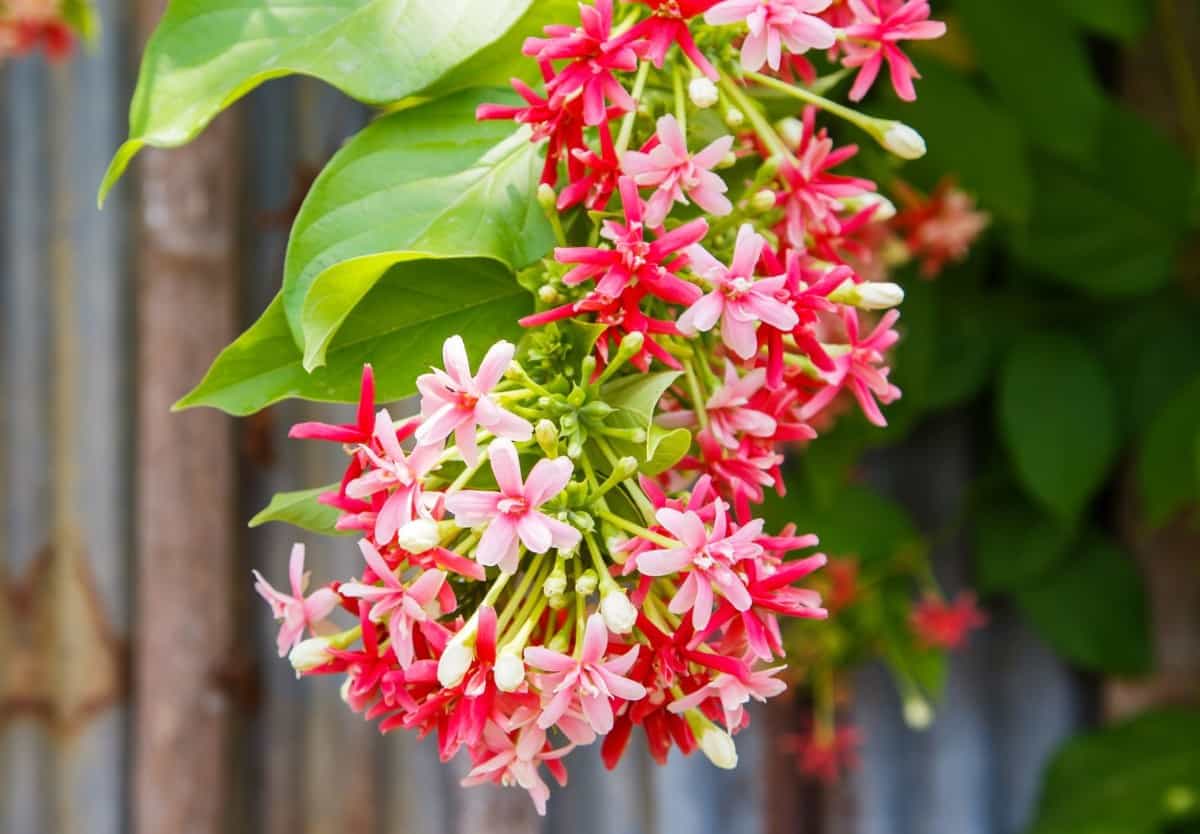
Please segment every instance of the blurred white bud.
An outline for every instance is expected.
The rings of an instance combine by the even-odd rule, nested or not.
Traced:
[[[705,109],[714,105],[718,100],[718,90],[714,83],[706,77],[699,77],[692,80],[688,86],[688,93],[690,101],[698,108]]]
[[[411,521],[401,526],[398,532],[398,542],[401,548],[413,554],[421,554],[437,546],[440,542],[440,538],[437,523],[430,519],[422,519],[418,518]]]
[[[756,213],[763,213],[768,211],[775,207],[776,203],[776,196],[774,192],[769,189],[761,189],[754,194],[750,199],[749,204],[750,209]]]
[[[575,591],[586,596],[592,594],[596,589],[598,585],[598,578],[594,570],[588,570],[577,578],[575,584]]]
[[[884,310],[897,306],[903,302],[905,295],[903,289],[897,284],[890,282],[867,282],[857,286],[859,300],[857,306],[867,310]]]
[[[933,711],[928,701],[918,695],[910,695],[903,701],[903,717],[906,724],[911,728],[917,730],[923,730],[929,727],[934,717]]]
[[[739,109],[731,107],[726,110],[724,114],[724,123],[731,128],[739,128],[745,121],[745,114]]]
[[[293,648],[289,655],[289,660],[298,675],[329,662],[332,658],[329,641],[319,636],[302,641]]]
[[[717,767],[728,770],[736,768],[738,759],[735,743],[730,735],[714,726],[709,726],[701,733],[699,741],[700,748],[707,758]]]
[[[903,159],[912,160],[924,156],[926,152],[926,144],[923,138],[916,130],[900,122],[892,122],[885,130],[881,139],[882,145],[889,151]]]
[[[613,586],[602,598],[600,608],[601,613],[608,630],[614,634],[626,634],[632,631],[637,619],[638,611],[623,591]]]
[[[874,192],[867,192],[857,196],[841,200],[841,204],[845,210],[857,213],[873,206],[874,210],[870,219],[877,222],[884,222],[893,218],[897,212],[895,205],[884,195]]]
[[[777,123],[776,128],[780,136],[788,147],[794,150],[798,147],[803,136],[804,129],[803,124],[800,120],[793,117],[789,117],[781,120]]]
[[[567,586],[567,581],[565,573],[556,571],[550,574],[543,583],[543,592],[545,596],[550,597],[560,596],[565,593]]]
[[[438,662],[437,671],[437,677],[440,684],[445,688],[452,688],[459,684],[473,663],[475,657],[473,648],[465,646],[463,641],[456,637],[447,644],[445,650]]]
[[[499,655],[495,663],[493,673],[497,687],[503,692],[512,692],[518,689],[525,680],[526,668],[521,658],[515,651],[503,650]]]

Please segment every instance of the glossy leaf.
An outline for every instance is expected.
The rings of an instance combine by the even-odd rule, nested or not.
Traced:
[[[1037,333],[1022,339],[1007,358],[1001,372],[999,399],[999,420],[1002,438],[1008,450],[1021,483],[1034,498],[1062,520],[1069,522],[1077,517],[1104,480],[1117,450],[1117,430],[1115,406],[1109,381],[1100,363],[1084,345],[1069,337],[1048,333]]]
[[[112,160],[99,194],[103,197],[143,146],[176,147],[194,138],[219,112],[268,79],[295,74],[317,77],[365,103],[394,103],[433,87],[439,95],[467,85],[503,84],[511,73],[514,47],[525,35],[537,33],[550,15],[567,13],[561,0],[303,0],[173,0],[146,46],[131,107],[129,137]]]
[[[331,161],[313,185],[296,220],[289,243],[283,285],[284,305],[291,328],[304,348],[305,366],[310,369],[323,364],[325,352],[352,310],[389,268],[398,263],[429,258],[490,257],[514,271],[544,255],[553,245],[552,231],[535,198],[542,162],[525,129],[514,132],[510,124],[475,121],[476,104],[499,97],[495,91],[474,90],[392,114],[373,123],[349,142]]]
[[[268,506],[253,517],[248,526],[254,528],[270,522],[283,522],[313,532],[325,535],[350,535],[348,531],[340,531],[335,528],[340,514],[338,510],[318,502],[318,496],[338,489],[338,483],[312,489],[279,493],[273,496]]]
[[[1200,710],[1164,709],[1072,739],[1057,753],[1047,769],[1035,820],[1027,834],[1163,834],[1193,832],[1200,821]]]
[[[1144,31],[1152,17],[1151,4],[1143,0],[1055,0],[1055,4],[1069,17],[1080,24],[1099,33],[1127,41],[1135,39]]]
[[[1068,560],[1057,569],[1036,582],[1015,592],[1017,603],[1041,636],[1057,651],[1068,659],[1086,668],[1115,675],[1139,675],[1148,671],[1151,664],[1151,651],[1142,578],[1131,558],[1113,543],[1093,533],[1085,536]]]
[[[1037,582],[1067,557],[1074,533],[1071,527],[1047,515],[1017,496],[1002,498],[988,496],[975,515],[973,529],[976,580],[981,591],[988,593],[1011,591]]]
[[[647,423],[651,420],[663,395],[681,375],[678,371],[664,371],[647,374],[635,374],[623,377],[603,387],[603,401],[615,408],[628,410]]]
[[[178,403],[176,407],[212,406],[235,415],[247,415],[288,397],[329,402],[357,402],[360,367],[366,362],[374,363],[379,400],[396,400],[415,393],[415,377],[441,361],[442,344],[449,335],[462,334],[473,362],[478,362],[494,341],[521,338],[517,319],[531,311],[531,299],[498,262],[486,260],[424,260],[392,268],[350,316],[342,333],[332,341],[325,366],[310,373],[304,371],[301,355],[288,329],[281,298],[277,296],[260,319],[219,355],[201,383]]]

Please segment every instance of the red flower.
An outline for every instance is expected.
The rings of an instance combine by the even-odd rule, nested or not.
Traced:
[[[927,597],[915,606],[911,616],[911,625],[919,640],[927,646],[952,650],[960,648],[965,642],[969,632],[986,624],[988,617],[977,607],[976,598],[973,592],[963,591],[952,603],[933,596]]]

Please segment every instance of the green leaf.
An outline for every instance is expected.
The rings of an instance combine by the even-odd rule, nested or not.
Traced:
[[[1083,344],[1069,337],[1048,332],[1031,334],[1020,341],[1007,358],[1001,372],[999,399],[999,421],[1002,436],[1023,487],[1036,499],[1064,522],[1072,522],[1104,481],[1118,448],[1115,406],[1110,384],[1100,363]]]
[[[1102,34],[1126,41],[1134,40],[1145,30],[1151,19],[1151,4],[1143,0],[1055,0],[1056,5],[1071,19],[1086,27]]]
[[[492,344],[501,339],[517,340],[522,332],[516,320],[530,311],[531,300],[497,261],[478,260],[420,260],[392,268],[348,318],[345,326],[328,350],[326,365],[310,374],[304,371],[301,355],[286,324],[281,297],[277,296],[260,319],[219,355],[201,383],[176,404],[176,408],[211,406],[235,415],[247,415],[289,396],[328,402],[356,402],[362,363],[374,363],[379,400],[388,402],[414,394],[416,375],[439,363],[443,341],[456,333],[463,337],[472,360],[477,363]]]
[[[1012,591],[1034,583],[1057,566],[1066,556],[1074,535],[1072,528],[1045,514],[1018,496],[997,499],[990,495],[975,514],[974,534],[976,579],[981,591],[988,593]]]
[[[69,25],[84,42],[91,43],[99,36],[101,28],[101,21],[94,5],[90,0],[64,0],[61,6],[61,13],[63,21]]]
[[[905,167],[905,177],[915,176],[931,184],[951,172],[965,189],[975,194],[986,208],[1007,220],[1020,223],[1027,218],[1033,199],[1033,181],[1028,161],[1025,136],[1013,115],[984,96],[973,84],[943,64],[927,58],[921,61],[920,96],[912,103],[889,101],[883,112],[914,126],[926,138],[929,154]]]
[[[1147,672],[1151,665],[1151,651],[1142,578],[1130,557],[1114,544],[1096,533],[1090,533],[1080,542],[1077,552],[1061,566],[1035,583],[1017,590],[1014,597],[1025,615],[1049,644],[1068,659],[1089,669],[1116,675],[1138,675]]]
[[[142,146],[175,147],[190,141],[221,111],[268,79],[295,74],[317,77],[357,99],[374,104],[394,103],[432,88],[439,96],[462,86],[506,83],[516,52],[512,49],[524,36],[537,33],[549,15],[568,12],[562,0],[302,0],[173,0],[146,46],[131,107],[129,138],[116,153],[100,188],[101,201]]]
[[[307,490],[278,493],[272,497],[270,503],[250,520],[249,527],[254,528],[270,522],[283,522],[309,531],[326,535],[348,535],[349,532],[335,529],[340,513],[335,508],[319,503],[317,499],[323,494],[337,490],[338,483],[328,485]]]
[[[1200,820],[1200,710],[1164,709],[1072,739],[1059,751],[1047,769],[1036,816],[1028,834],[1164,834],[1171,831],[1193,831]],[[1170,827],[1190,820],[1191,827]]]
[[[602,388],[602,399],[610,406],[632,412],[643,422],[643,427],[651,421],[663,395],[682,374],[676,371],[663,371],[654,373],[629,375],[607,384]]]
[[[1157,526],[1168,520],[1174,513],[1200,500],[1200,475],[1196,465],[1200,427],[1200,376],[1176,393],[1151,422],[1143,440],[1138,461],[1137,475],[1150,523]]]
[[[553,233],[535,198],[542,162],[525,128],[514,133],[510,124],[475,121],[475,105],[498,96],[494,92],[473,90],[381,118],[356,136],[333,158],[314,183],[295,222],[287,252],[283,286],[284,305],[292,331],[303,346],[306,368],[321,366],[327,348],[349,314],[387,269],[398,263],[428,258],[490,257],[515,271],[545,254],[553,244]]]
[[[1068,159],[1081,160],[1092,157],[1105,105],[1104,95],[1092,70],[1084,40],[1066,18],[1042,0],[960,0],[955,5],[984,72],[1004,104],[1035,143]],[[1035,170],[1033,181],[1042,186]]]

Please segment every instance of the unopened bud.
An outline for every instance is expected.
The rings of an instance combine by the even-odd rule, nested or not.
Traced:
[[[332,659],[329,642],[323,637],[313,637],[302,641],[293,648],[289,655],[289,660],[297,675],[323,665]]]
[[[866,310],[884,310],[897,306],[903,302],[905,295],[903,289],[897,284],[890,282],[867,282],[857,286],[859,299],[857,306]]]
[[[557,196],[554,188],[547,183],[541,183],[537,190],[537,198],[540,205],[546,212],[552,212],[556,211]]]
[[[737,164],[738,160],[736,155],[733,151],[729,151],[714,167],[715,169],[720,170],[731,168]]]
[[[398,542],[401,548],[413,554],[421,554],[437,546],[440,542],[437,522],[429,519],[415,519],[403,525],[398,530]]]
[[[844,199],[841,203],[844,209],[856,213],[872,207],[873,209],[870,219],[877,222],[884,222],[893,218],[897,213],[895,205],[884,195],[874,192],[867,192],[855,197]]]
[[[443,688],[452,688],[458,685],[462,680],[474,661],[474,649],[463,644],[465,642],[457,637],[448,642],[437,666],[437,678]]]
[[[690,101],[697,107],[703,109],[711,107],[717,103],[719,97],[716,85],[709,79],[705,77],[699,77],[692,80],[688,86],[688,93]]]
[[[543,418],[536,423],[535,432],[535,438],[539,446],[547,456],[553,458],[557,456],[558,448],[558,429],[551,420]]]
[[[780,136],[788,147],[794,150],[800,145],[804,132],[804,128],[803,124],[800,120],[793,117],[789,117],[779,121],[776,125],[776,129]]]
[[[700,734],[699,743],[701,750],[712,763],[719,768],[730,770],[736,768],[738,759],[735,743],[728,733],[710,725]]]
[[[911,160],[924,156],[926,152],[926,144],[922,136],[914,129],[900,122],[886,123],[880,141],[884,148],[902,159]]]
[[[561,562],[545,580],[543,584],[543,594],[548,597],[562,596],[565,592],[567,587],[567,582],[565,571],[561,567]]]
[[[515,651],[503,650],[499,655],[494,665],[493,675],[497,686],[503,692],[512,692],[518,689],[524,681],[526,670],[525,665],[520,657]]]
[[[923,730],[929,727],[934,717],[932,709],[928,701],[918,695],[910,695],[903,701],[903,717],[906,724],[912,729]]]
[[[623,591],[613,586],[602,598],[600,608],[601,613],[608,630],[614,634],[626,634],[632,631],[637,620],[638,611]]]
[[[723,117],[725,124],[731,128],[739,128],[745,121],[745,114],[739,109],[731,107],[724,112]]]
[[[545,284],[538,288],[538,297],[541,302],[547,304],[554,304],[558,303],[562,300],[562,296],[555,287],[549,284]]]
[[[596,573],[592,570],[588,570],[578,577],[575,583],[575,591],[586,596],[591,594],[596,590],[598,583],[598,579]]]
[[[774,192],[769,189],[761,189],[752,196],[749,202],[749,208],[754,212],[760,214],[771,210],[776,204],[776,196]]]

